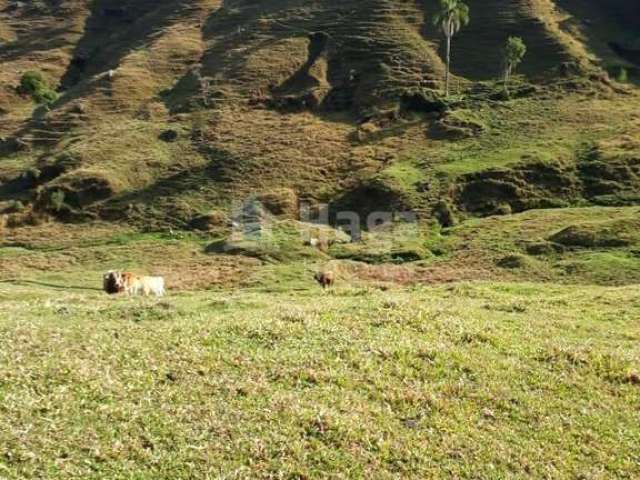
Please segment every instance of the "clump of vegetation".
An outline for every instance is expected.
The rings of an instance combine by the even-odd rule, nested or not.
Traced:
[[[61,211],[65,205],[65,195],[64,191],[60,190],[56,190],[50,193],[49,202],[53,210],[57,212]]]
[[[47,14],[51,12],[51,6],[44,0],[32,0],[30,3],[29,8],[33,11],[31,12],[42,14]]]
[[[22,93],[30,96],[36,103],[44,105],[49,105],[55,102],[59,98],[59,94],[50,87],[46,79],[42,73],[37,71],[27,71],[21,78],[19,90]]]
[[[521,37],[509,37],[504,50],[504,88],[508,93],[508,85],[512,74],[516,67],[520,64],[526,53],[527,48]]]
[[[2,209],[2,213],[5,214],[19,213],[23,211],[25,209],[25,205],[19,200],[12,200],[7,203],[6,207]]]
[[[621,83],[627,83],[629,80],[628,72],[626,68],[624,67],[620,67],[616,80]]]

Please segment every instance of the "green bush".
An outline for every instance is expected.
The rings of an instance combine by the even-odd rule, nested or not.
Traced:
[[[31,4],[31,8],[36,12],[42,14],[50,13],[51,9],[49,5],[43,0],[32,0]]]
[[[24,73],[21,79],[20,86],[21,90],[26,93],[32,93],[46,86],[46,82],[43,76],[40,72],[32,71]]]
[[[33,71],[29,71],[22,75],[19,89],[21,93],[30,95],[33,100],[39,104],[43,104],[48,105],[54,103],[59,98],[59,94],[49,87],[48,83],[41,72]]]
[[[49,202],[52,208],[56,211],[60,211],[64,208],[65,204],[65,192],[61,190],[56,190],[50,193]]]
[[[626,68],[622,67],[620,67],[619,72],[617,76],[617,81],[621,83],[626,83],[629,81],[628,72]]]
[[[21,212],[26,208],[25,206],[21,201],[17,200],[12,200],[10,201],[9,201],[7,206],[3,211],[2,213],[8,214],[9,213],[17,213]]]

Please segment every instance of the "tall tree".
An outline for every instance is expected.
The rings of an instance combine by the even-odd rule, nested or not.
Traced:
[[[461,28],[469,23],[469,8],[465,3],[460,0],[440,0],[440,9],[434,19],[434,24],[441,27],[446,39],[446,63],[445,86],[445,95],[449,96],[450,76],[451,50],[451,41],[453,36],[460,31]]]
[[[527,48],[521,37],[509,37],[506,44],[503,55],[504,67],[504,83],[505,91],[508,91],[508,85],[512,74],[515,69],[521,62],[526,53]]]

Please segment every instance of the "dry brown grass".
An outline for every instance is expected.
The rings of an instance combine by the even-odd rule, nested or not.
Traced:
[[[22,281],[53,282],[62,287],[76,283],[99,289],[102,272],[113,269],[131,270],[144,274],[164,275],[170,290],[195,290],[223,286],[229,287],[245,281],[260,263],[255,260],[221,255],[212,256],[204,253],[204,244],[195,237],[185,238],[178,237],[172,238],[170,234],[162,235],[148,235],[137,233],[128,227],[111,224],[75,225],[64,225],[57,223],[49,223],[34,227],[26,227],[5,230],[1,243],[0,266],[0,279],[6,281]]]

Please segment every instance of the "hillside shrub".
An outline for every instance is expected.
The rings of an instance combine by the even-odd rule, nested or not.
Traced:
[[[20,93],[28,95],[38,104],[49,105],[55,102],[59,98],[59,94],[50,88],[47,81],[41,72],[35,71],[27,71],[21,78],[19,89]]]
[[[628,72],[626,68],[622,67],[620,67],[617,77],[617,81],[621,83],[627,83],[629,80]]]
[[[42,0],[31,0],[29,8],[30,8],[33,13],[46,14],[51,12],[51,8],[47,3],[46,1]]]
[[[6,206],[2,211],[3,214],[8,214],[19,213],[25,210],[26,206],[20,201],[18,200],[10,200],[6,205]]]
[[[56,190],[51,193],[49,199],[50,204],[53,209],[54,210],[59,212],[64,208],[65,204],[65,192],[61,190]]]

